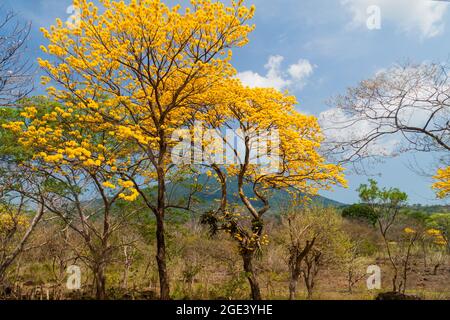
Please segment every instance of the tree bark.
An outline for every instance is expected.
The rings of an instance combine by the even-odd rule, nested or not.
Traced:
[[[311,257],[305,256],[305,267],[302,271],[303,276],[305,284],[307,291],[307,299],[310,300],[312,299],[315,285],[315,280],[319,272],[322,254],[320,251],[317,251],[312,253]]]
[[[440,263],[438,263],[434,265],[433,271],[433,275],[437,275],[439,267],[440,267]]]
[[[295,300],[296,298],[296,293],[297,285],[299,277],[300,274],[298,273],[291,272],[291,276],[289,284],[289,300]]]
[[[398,275],[398,271],[395,267],[394,270],[394,274],[392,278],[392,291],[395,292],[400,292],[400,289],[397,283]]]
[[[311,280],[311,282],[306,282],[307,292],[307,298],[308,300],[312,300],[313,294],[314,285],[314,280]]]
[[[156,257],[158,268],[160,287],[160,300],[170,300],[170,293],[169,280],[166,263],[166,255],[165,232],[164,222],[166,206],[166,169],[164,163],[165,158],[168,146],[165,142],[165,135],[164,130],[159,131],[160,138],[159,149],[159,156],[154,164],[156,168],[158,184],[157,195],[157,206],[154,212],[157,224],[156,232],[157,242],[157,253]]]
[[[251,299],[254,300],[262,300],[259,284],[254,270],[253,263],[253,252],[244,252],[242,255],[244,268],[251,290]]]
[[[94,268],[95,285],[96,295],[96,299],[99,300],[105,300],[106,298],[106,285],[105,268],[103,263],[98,263]]]
[[[301,274],[301,264],[303,260],[309,253],[315,244],[316,239],[315,237],[310,241],[306,241],[306,245],[300,250],[297,245],[292,245],[289,262],[290,272],[291,274],[289,286],[289,300],[295,300],[296,295],[296,291],[298,280]]]
[[[157,222],[157,253],[156,258],[158,266],[159,279],[160,283],[160,300],[170,300],[170,294],[169,279],[167,271],[166,262],[166,247],[165,242],[164,219],[159,214],[156,218]]]
[[[128,281],[129,273],[132,263],[132,258],[128,251],[128,246],[125,245],[124,248],[124,254],[125,258],[124,265],[124,269],[122,281],[122,288],[125,290],[129,289],[128,288]]]

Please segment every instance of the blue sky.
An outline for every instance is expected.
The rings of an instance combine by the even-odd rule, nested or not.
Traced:
[[[255,19],[256,31],[251,35],[249,45],[234,52],[233,62],[240,73],[251,79],[276,84],[296,95],[299,102],[298,110],[316,115],[330,108],[326,103],[329,98],[344,91],[347,87],[356,85],[359,81],[372,76],[376,71],[409,59],[415,62],[432,61],[447,61],[450,56],[450,13],[450,3],[419,0],[252,0],[257,7]],[[430,188],[431,180],[410,170],[407,165],[416,160],[422,167],[427,168],[433,160],[431,155],[406,155],[377,166],[370,171],[374,174],[382,173],[377,178],[381,185],[397,187],[408,192],[411,203],[439,204]],[[6,0],[5,8],[13,9],[24,19],[33,23],[29,52],[33,59],[40,55],[39,46],[44,41],[39,32],[39,27],[51,25],[56,17],[68,18],[67,10],[71,0]],[[367,177],[348,175],[349,188],[323,193],[331,198],[348,203],[358,201],[355,190],[360,183],[367,181]],[[369,30],[366,25],[368,7],[375,4],[381,9],[381,30]]]

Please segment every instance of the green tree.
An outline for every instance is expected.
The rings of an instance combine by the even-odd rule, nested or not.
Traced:
[[[414,237],[409,238],[409,244],[406,249],[408,253],[406,261],[400,262],[401,258],[397,252],[398,248],[394,240],[403,240],[394,238],[392,230],[399,217],[401,209],[407,204],[408,195],[397,188],[380,188],[375,180],[370,179],[368,184],[363,184],[358,188],[359,196],[362,202],[371,207],[376,216],[376,224],[381,234],[389,261],[393,270],[392,283],[393,292],[404,292],[405,288],[406,272],[408,268],[409,254],[411,247],[417,239]],[[418,235],[412,229],[410,234]],[[401,274],[403,274],[403,278],[399,279]]]
[[[360,203],[358,204],[354,204],[350,206],[345,208],[342,212],[342,216],[346,218],[363,220],[366,221],[372,225],[375,225],[377,222],[377,216],[375,212],[372,207],[366,204],[362,204]]]

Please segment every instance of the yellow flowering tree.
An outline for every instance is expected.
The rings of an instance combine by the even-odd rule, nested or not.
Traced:
[[[39,175],[19,165],[23,159],[29,159],[31,155],[30,152],[17,143],[17,138],[8,130],[3,128],[1,125],[16,121],[20,116],[20,108],[0,108],[0,223],[0,287],[6,278],[8,269],[13,265],[16,260],[23,251],[25,246],[29,241],[32,234],[36,231],[44,213],[42,206],[37,202],[32,199],[41,196],[45,190],[39,187],[46,179]]]
[[[63,111],[82,109],[86,111],[88,120],[98,121],[111,126],[109,134],[120,141],[132,142],[145,155],[147,162],[142,166],[150,171],[141,170],[141,174],[148,179],[147,187],[157,184],[157,201],[144,200],[157,219],[157,259],[160,281],[161,299],[169,299],[169,281],[167,272],[164,227],[164,219],[167,207],[166,186],[172,145],[171,134],[179,127],[191,119],[198,105],[205,102],[208,90],[221,84],[222,79],[234,75],[235,71],[230,63],[232,47],[244,46],[248,42],[247,35],[254,28],[245,23],[253,17],[254,9],[244,6],[242,0],[232,1],[230,6],[212,0],[192,0],[183,11],[180,6],[170,7],[160,0],[131,0],[129,5],[122,1],[101,0],[101,10],[87,0],[75,0],[73,4],[79,8],[81,13],[78,23],[66,25],[60,20],[48,30],[41,30],[50,43],[41,49],[52,56],[52,60],[40,59],[39,63],[48,75],[42,79],[45,85],[52,80],[56,87],[48,87],[48,93],[63,104]],[[136,192],[144,196],[143,190],[135,184]],[[103,98],[103,104],[96,103],[98,96]]]
[[[114,247],[110,240],[132,212],[122,212],[114,207],[117,201],[134,201],[139,196],[133,182],[123,177],[134,177],[136,173],[132,163],[131,145],[118,141],[108,134],[112,126],[101,119],[93,117],[82,108],[63,108],[61,104],[50,101],[42,97],[35,97],[24,102],[20,121],[12,121],[2,125],[17,136],[19,144],[31,154],[32,158],[20,162],[20,166],[46,178],[41,187],[46,192],[39,197],[29,194],[28,197],[41,204],[48,213],[56,215],[81,238],[88,252],[80,257],[93,272],[95,280],[96,297],[103,300],[106,296],[106,283],[105,270],[109,262]]]
[[[222,229],[227,231],[238,244],[244,267],[251,289],[251,298],[257,300],[261,299],[261,294],[253,263],[255,255],[261,251],[261,246],[269,242],[264,230],[264,216],[270,209],[270,190],[283,189],[295,197],[307,198],[317,194],[320,189],[329,189],[336,184],[345,185],[342,167],[327,163],[319,153],[322,137],[316,117],[302,114],[295,110],[296,99],[273,89],[243,87],[239,81],[230,81],[225,89],[229,95],[213,109],[205,110],[203,120],[205,127],[211,130],[203,140],[205,155],[205,161],[211,169],[221,186],[222,197],[219,209],[206,214],[203,218],[204,222],[213,225],[213,230]],[[234,210],[227,205],[227,188],[231,182],[236,184],[237,194],[244,211]],[[212,136],[217,138],[218,144],[208,141]]]
[[[439,169],[436,176],[433,178],[438,181],[433,185],[433,187],[437,192],[438,197],[441,198],[445,198],[449,196],[450,194],[450,166],[448,167],[443,169]]]

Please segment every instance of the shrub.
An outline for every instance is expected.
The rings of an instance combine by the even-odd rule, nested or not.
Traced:
[[[345,208],[342,212],[342,216],[346,218],[363,220],[368,222],[370,224],[374,226],[377,220],[377,216],[373,209],[368,205],[366,204],[354,204],[350,206]]]

